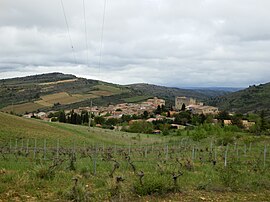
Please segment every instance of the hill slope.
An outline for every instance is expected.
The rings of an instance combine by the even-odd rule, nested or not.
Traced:
[[[52,123],[34,119],[28,119],[0,112],[0,144],[6,144],[12,141],[12,145],[15,146],[15,138],[20,146],[23,141],[29,140],[29,144],[33,146],[34,142],[34,139],[37,139],[38,145],[42,147],[45,138],[48,146],[56,146],[57,140],[59,140],[61,145],[69,146],[73,146],[74,141],[76,145],[84,145],[82,144],[91,145],[96,143],[101,144],[106,144],[113,145],[117,143],[119,145],[123,145],[138,144],[141,142],[144,144],[149,144],[165,142],[169,141],[169,138],[165,139],[157,135],[149,137],[149,135],[144,134],[140,134],[140,138],[138,139],[136,134],[132,133],[120,132],[109,130],[102,129],[98,128],[91,128],[89,132],[89,127],[69,124],[57,123]]]
[[[91,80],[77,77],[73,75],[69,75],[58,73],[49,73],[51,74],[46,74],[10,79],[0,80],[0,91],[1,95],[0,100],[0,108],[3,108],[3,111],[13,111],[16,113],[21,113],[33,111],[40,109],[51,109],[55,106],[63,106],[91,99],[115,95],[129,92],[130,90],[125,87],[108,83],[95,80]]]
[[[269,115],[270,113],[270,83],[265,83],[267,84],[263,84],[256,86],[250,86],[249,88],[223,96],[218,97],[210,99],[209,104],[211,104],[217,106],[221,109],[231,111],[243,113],[253,112],[257,113],[261,111],[261,110],[265,110]]]
[[[201,100],[205,100],[210,96],[204,93],[193,90],[166,87],[147,84],[120,85],[94,80],[82,78],[79,78],[73,75],[58,73],[51,73],[47,74],[44,74],[18,78],[0,80],[0,110],[2,107],[2,111],[10,112],[12,111],[18,114],[40,110],[45,111],[81,107],[90,105],[90,99],[93,100],[93,105],[104,105],[121,103],[126,102],[137,102],[145,100],[150,97],[157,96],[166,100],[172,106],[174,103],[175,96],[184,96],[193,97]]]

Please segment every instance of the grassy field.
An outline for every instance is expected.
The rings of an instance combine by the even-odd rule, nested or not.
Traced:
[[[78,102],[81,102],[88,99],[93,99],[98,98],[102,96],[110,96],[123,93],[128,92],[128,90],[120,88],[113,86],[102,84],[93,86],[93,90],[89,91],[88,93],[84,92],[80,93],[69,93],[64,91],[41,96],[38,100],[36,99],[30,102],[22,103],[24,104],[9,105],[1,109],[1,111],[8,112],[12,111],[16,114],[23,114],[27,112],[32,112],[42,108],[48,108],[53,107],[55,103],[59,103],[62,105],[66,105]],[[54,82],[40,83],[39,86],[44,86],[41,91],[48,92],[52,90],[59,84],[75,83],[79,79],[70,79],[66,80],[56,81]],[[26,89],[22,89],[17,92],[23,93]]]
[[[79,79],[66,79],[68,80],[64,80],[52,82],[41,83],[38,85],[53,85],[61,83],[65,83],[74,82],[78,80]]]
[[[0,112],[0,142],[6,142],[10,140],[21,139],[35,139],[42,140],[46,139],[48,144],[55,143],[55,141],[59,139],[62,144],[66,146],[73,145],[74,140],[77,145],[83,145],[84,141],[87,144],[100,143],[109,144],[128,145],[161,143],[162,142],[168,142],[176,138],[172,138],[154,135],[138,134],[122,132],[115,131],[102,129],[98,128],[91,128],[89,131],[89,128],[85,126],[74,125],[59,123],[54,123],[46,122],[39,120],[23,118],[3,113]]]
[[[110,96],[114,94],[115,93],[113,93],[109,91],[103,91],[100,90],[96,91],[91,91],[92,94],[98,96]]]
[[[199,138],[202,134],[202,128],[196,131],[201,131],[199,135],[184,131],[177,135],[163,136],[159,135],[133,134],[95,128],[89,129],[85,126],[77,126],[65,124],[44,122],[39,120],[26,119],[6,114],[0,113],[0,201],[149,201],[269,201],[270,187],[270,158],[268,150],[270,141],[269,137],[255,137],[245,133],[231,133],[227,131],[217,130],[217,136],[212,136],[195,141],[188,136]]]
[[[53,105],[54,103],[67,104],[68,104],[80,101],[80,99],[78,99],[78,97],[73,96],[65,92],[59,92],[61,93],[52,94],[44,96],[41,96],[42,101],[44,101],[45,102]]]
[[[97,88],[101,91],[107,91],[112,93],[113,94],[119,94],[124,92],[128,92],[126,89],[124,90],[119,87],[117,87],[106,85],[96,85],[95,88]]]
[[[1,111],[8,112],[12,112],[12,111],[17,114],[22,114],[26,112],[30,112],[35,111],[40,108],[44,106],[38,103],[31,102],[27,102],[29,103],[25,103],[16,105],[10,105],[6,107],[1,109]]]

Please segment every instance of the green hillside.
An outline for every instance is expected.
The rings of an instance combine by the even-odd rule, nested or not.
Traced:
[[[0,80],[0,91],[1,95],[0,100],[0,108],[4,111],[8,112],[13,111],[19,114],[39,110],[48,110],[53,109],[54,106],[61,106],[60,108],[70,104],[79,103],[91,99],[116,95],[129,92],[130,90],[126,87],[103,82],[95,80],[91,80],[82,78],[77,78],[76,76],[59,73],[52,73],[48,74],[45,74],[25,77]]]
[[[121,103],[126,102],[139,102],[155,96],[165,99],[169,105],[174,105],[175,96],[184,96],[193,97],[203,101],[210,97],[206,93],[183,89],[166,87],[147,84],[119,85],[100,81],[82,78],[79,78],[73,75],[58,73],[48,73],[50,74],[45,74],[16,78],[0,80],[0,107],[1,111],[9,112],[13,112],[17,114],[22,114],[39,110],[44,111],[75,108],[82,107],[90,105],[90,99],[92,100],[94,105],[104,105]],[[214,96],[212,92],[210,96]]]
[[[75,144],[74,142],[78,145],[84,145],[82,144],[91,145],[96,143],[103,144],[134,145],[141,144],[147,144],[160,143],[164,141],[169,141],[169,138],[164,138],[160,136],[149,136],[142,134],[138,135],[133,133],[120,132],[109,130],[102,129],[98,128],[91,128],[90,131],[88,127],[68,124],[58,123],[53,123],[32,119],[23,118],[8,114],[0,112],[0,143],[6,143],[12,140],[14,145],[17,138],[18,142],[23,139],[26,140],[30,140],[30,144],[34,144],[34,139],[37,139],[39,144],[42,145],[45,138],[48,145],[55,146],[58,139],[61,144],[66,146]]]
[[[254,113],[258,113],[263,110],[265,110],[268,115],[270,114],[270,105],[269,107],[270,99],[270,83],[265,83],[267,84],[261,84],[257,86],[250,86],[249,88],[223,96],[218,97],[210,99],[209,104],[211,104],[217,106],[221,109],[231,111],[243,113],[248,113],[252,112]]]
[[[267,151],[269,143],[269,138],[265,136],[255,136],[245,133],[236,133],[210,125],[206,126],[209,137],[195,142],[187,136],[200,131],[199,135],[203,134],[203,130],[191,130],[180,136],[165,136],[157,135],[133,134],[95,128],[89,129],[85,126],[79,126],[68,124],[53,123],[32,119],[27,119],[4,113],[0,113],[0,149],[1,153],[0,162],[0,201],[149,201],[268,201],[270,189],[270,175],[269,171],[270,161]],[[223,141],[231,142],[226,145]],[[213,128],[217,131],[210,132]]]

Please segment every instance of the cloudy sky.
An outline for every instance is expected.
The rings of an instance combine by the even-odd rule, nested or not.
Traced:
[[[71,73],[82,77],[102,80],[122,84],[142,82],[170,86],[185,87],[212,86],[245,87],[249,85],[270,82],[270,0],[85,0],[62,0],[67,20],[66,24],[61,0],[0,0],[0,78],[6,78],[51,72]],[[103,14],[105,1],[106,1],[103,35],[102,37]]]

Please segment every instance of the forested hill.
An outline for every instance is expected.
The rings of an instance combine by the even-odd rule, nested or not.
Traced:
[[[246,89],[232,93],[229,94],[225,96],[221,96],[213,98],[210,99],[208,103],[212,105],[217,106],[221,109],[231,111],[243,113],[248,113],[252,112],[255,113],[259,113],[263,110],[265,110],[266,114],[270,115],[270,83],[265,83],[267,84],[253,85]]]

